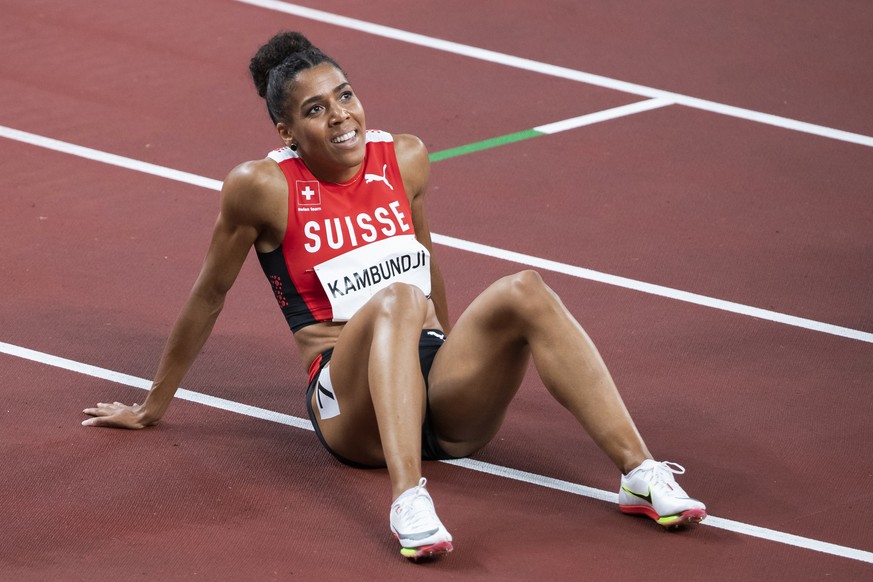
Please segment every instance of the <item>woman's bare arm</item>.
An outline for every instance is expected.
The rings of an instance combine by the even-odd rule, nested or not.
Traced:
[[[164,414],[183,379],[208,338],[223,307],[226,294],[238,275],[247,255],[263,228],[260,205],[256,204],[264,181],[256,170],[261,162],[250,162],[234,169],[228,176],[222,189],[220,211],[214,228],[211,242],[201,270],[169,336],[148,396],[142,405],[127,406],[121,403],[100,403],[94,408],[85,409],[84,413],[92,416],[83,425],[138,429],[155,424]]]

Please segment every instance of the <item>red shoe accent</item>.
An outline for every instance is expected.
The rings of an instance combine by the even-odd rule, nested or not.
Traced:
[[[647,505],[620,505],[619,510],[626,514],[644,515],[654,520],[660,525],[666,528],[671,528],[694,524],[701,522],[707,515],[705,511],[700,509],[690,509],[675,516],[662,517],[656,513],[654,509]]]

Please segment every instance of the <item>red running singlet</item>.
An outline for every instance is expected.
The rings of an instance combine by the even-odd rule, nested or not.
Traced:
[[[410,208],[397,163],[392,135],[378,130],[367,130],[365,161],[359,173],[351,182],[340,184],[323,182],[314,177],[296,153],[286,147],[275,150],[267,156],[277,162],[288,182],[288,219],[286,233],[280,246],[270,253],[258,253],[259,260],[282,311],[293,333],[312,323],[327,321],[346,321],[377,292],[396,281],[418,286],[428,297],[430,293],[430,257],[427,249],[416,240]]]

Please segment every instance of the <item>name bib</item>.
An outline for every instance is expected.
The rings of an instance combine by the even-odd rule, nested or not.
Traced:
[[[402,235],[381,240],[353,250],[315,266],[314,269],[332,307],[334,321],[347,321],[376,293],[394,283],[404,283],[416,286],[429,298],[431,291],[429,251],[411,235]]]

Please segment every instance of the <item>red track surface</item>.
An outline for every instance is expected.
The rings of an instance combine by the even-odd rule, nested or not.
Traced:
[[[100,400],[142,401],[143,391],[0,353],[0,377],[5,403],[0,439],[0,574],[2,580],[379,578],[464,579],[866,579],[873,571],[870,564],[704,526],[672,536],[648,520],[625,517],[611,504],[438,463],[424,467],[442,515],[456,539],[456,552],[434,563],[413,566],[402,559],[387,527],[388,487],[384,471],[354,471],[332,461],[309,432],[179,400],[160,426],[139,433],[81,428],[79,410]],[[873,149],[674,106],[434,164],[429,218],[435,232],[592,269],[873,333],[873,201]],[[279,143],[245,73],[252,51],[278,29],[301,29],[343,64],[365,103],[370,127],[418,134],[436,151],[642,100],[630,95],[433,51],[224,0],[53,3],[0,1],[0,125],[218,179],[237,163],[262,156]],[[547,272],[545,276],[598,343],[653,453],[689,467],[682,485],[708,503],[711,515],[871,552],[872,345]],[[4,139],[0,139],[0,306],[0,341],[147,379],[152,374],[170,326],[196,275],[216,212],[215,192]],[[856,2],[832,2],[825,9],[790,3],[734,3],[728,8],[675,1],[618,8],[572,2],[440,2],[427,9],[398,11],[394,2],[368,2],[365,10],[329,0],[312,6],[419,33],[867,135],[873,134],[870,26],[873,9]],[[302,366],[255,260],[248,262],[213,335],[184,385],[192,390],[304,418]],[[617,472],[530,374],[498,438],[475,459],[613,492]],[[455,316],[488,283],[519,265],[437,246]]]

